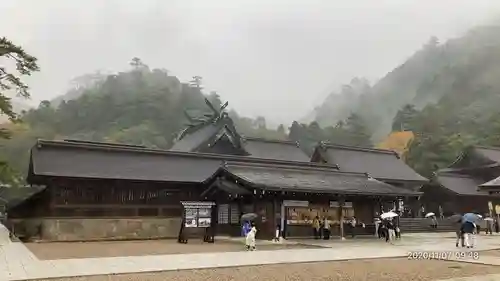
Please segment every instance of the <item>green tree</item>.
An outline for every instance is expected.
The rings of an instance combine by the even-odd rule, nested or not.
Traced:
[[[13,91],[18,95],[25,98],[29,98],[29,89],[27,85],[21,81],[21,76],[25,75],[28,76],[34,72],[39,70],[37,63],[37,59],[24,51],[24,49],[16,45],[4,37],[0,37],[0,58],[5,58],[14,62],[16,66],[16,72],[9,71],[6,66],[0,65],[0,112],[8,116],[12,120],[17,119],[17,115],[12,108],[11,100],[7,95],[6,91]]]
[[[349,139],[349,144],[355,146],[370,147],[373,145],[371,141],[371,132],[368,127],[363,118],[359,115],[353,112],[346,120],[343,126]]]
[[[29,98],[29,89],[27,85],[21,81],[21,76],[29,76],[34,72],[39,70],[37,63],[37,59],[24,51],[24,49],[10,41],[4,37],[0,37],[0,58],[4,58],[8,61],[12,61],[15,65],[15,71],[13,72],[8,70],[6,66],[0,64],[0,113],[7,116],[12,121],[17,121],[18,117],[12,107],[11,99],[8,95],[8,92],[12,92],[24,98]],[[10,183],[16,182],[18,175],[9,167],[6,159],[0,159],[0,181]],[[0,131],[0,138],[6,138],[10,137],[10,132],[3,127]]]
[[[415,106],[410,104],[407,104],[401,109],[397,112],[395,118],[394,116],[392,127],[392,131],[406,131],[411,130],[412,123],[415,119],[418,112],[415,108]]]

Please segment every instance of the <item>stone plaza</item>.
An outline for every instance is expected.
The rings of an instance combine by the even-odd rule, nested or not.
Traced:
[[[500,256],[483,256],[480,251],[500,249],[500,236],[478,236],[476,249],[466,250],[469,254],[461,256],[452,254],[457,251],[454,244],[453,233],[424,233],[422,234],[408,234],[392,245],[375,239],[364,238],[349,240],[305,240],[287,241],[283,243],[297,243],[315,245],[323,247],[316,249],[300,249],[246,252],[205,253],[164,255],[131,256],[96,258],[47,260],[39,260],[23,243],[17,242],[4,243],[0,248],[0,280],[22,280],[81,276],[152,272],[227,267],[314,262],[406,257],[411,253],[430,252],[446,252],[449,259],[467,263],[475,263],[500,266]],[[451,279],[454,280],[500,280],[500,275],[482,277],[476,276],[471,279]],[[261,245],[272,242],[265,241],[259,241]],[[219,240],[230,238],[219,238]],[[423,255],[422,258],[429,258]]]

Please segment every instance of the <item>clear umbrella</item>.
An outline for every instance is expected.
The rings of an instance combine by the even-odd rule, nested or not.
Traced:
[[[467,222],[476,223],[479,219],[478,215],[473,213],[467,213],[463,215],[463,222]]]
[[[430,217],[435,216],[435,213],[431,212],[427,213],[425,216],[426,218]]]
[[[258,216],[257,214],[253,213],[246,213],[241,216],[241,221],[251,221],[255,220]]]
[[[398,216],[399,215],[394,212],[390,211],[390,212],[383,213],[380,217],[383,219],[393,218]]]

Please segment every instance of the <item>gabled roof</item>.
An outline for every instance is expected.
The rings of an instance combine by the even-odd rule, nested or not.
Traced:
[[[241,146],[240,137],[235,128],[232,119],[227,115],[222,118],[215,121],[217,122],[201,124],[194,127],[188,128],[189,132],[184,133],[182,138],[178,139],[174,144],[170,150],[174,151],[193,152],[200,150],[202,145],[212,145],[214,141],[216,141],[225,134],[232,140],[237,147]]]
[[[499,188],[500,186],[500,177],[498,177],[494,179],[485,183],[479,185],[480,188]]]
[[[9,209],[15,206],[31,197],[40,192],[44,190],[44,187],[38,186],[30,186],[14,187],[10,187],[3,184],[0,188],[0,206],[4,205]]]
[[[478,189],[478,185],[481,184],[481,181],[472,177],[465,175],[454,173],[437,173],[435,179],[441,186],[458,195],[477,196],[489,196],[489,193]]]
[[[292,161],[307,162],[311,161],[309,156],[301,149],[299,143],[290,141],[269,140],[258,138],[251,138],[245,137],[243,140],[243,144],[244,149],[249,153],[248,157],[253,157],[265,159],[272,159]]]
[[[343,194],[406,195],[413,195],[420,194],[391,186],[373,179],[362,173],[352,173],[338,172],[336,166],[317,163],[264,159],[241,156],[222,155],[197,153],[176,152],[115,144],[83,143],[63,141],[47,141],[39,140],[31,152],[30,173],[28,177],[28,182],[36,181],[37,178],[45,176],[54,177],[137,180],[146,181],[197,183],[206,182],[222,173],[253,186],[270,190],[286,190],[300,192],[319,192]]]
[[[99,144],[87,144],[62,141],[40,141],[31,149],[30,170],[28,181],[37,176],[47,176],[81,178],[116,179],[155,181],[182,182],[193,182],[201,183],[212,177],[219,168],[222,162],[221,158],[205,157],[191,153],[179,153],[160,150],[115,145]]]
[[[319,154],[322,159],[328,163],[338,165],[340,171],[350,172],[367,173],[374,178],[381,180],[410,181],[426,183],[428,180],[417,173],[402,160],[399,157],[397,153],[389,150],[365,148],[341,145],[328,144],[322,143],[316,147],[315,155]]]
[[[37,176],[45,176],[79,178],[114,179],[175,182],[201,183],[208,180],[216,174],[224,161],[237,161],[278,165],[285,164],[300,167],[337,167],[323,164],[254,158],[242,156],[187,152],[179,152],[116,144],[63,141],[51,141],[39,140],[31,150],[30,168],[28,182],[32,182]]]
[[[310,167],[286,165],[271,165],[236,162],[228,161],[224,166],[224,170],[238,180],[252,186],[266,190],[279,191],[344,194],[388,195],[393,196],[419,196],[421,193],[399,188],[376,180],[362,173],[352,173],[340,172],[331,167]]]
[[[498,147],[477,146],[474,146],[474,151],[485,158],[486,158],[491,161],[496,163],[500,163],[500,148]]]
[[[488,168],[496,167],[500,165],[500,147],[476,146],[467,146],[457,158],[446,170],[449,171],[457,171],[465,169],[469,169]]]

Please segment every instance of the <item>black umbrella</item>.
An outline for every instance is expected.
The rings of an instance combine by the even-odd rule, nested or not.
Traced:
[[[241,216],[241,221],[251,221],[255,220],[258,216],[256,213],[246,213]]]
[[[457,223],[461,222],[463,217],[463,216],[459,214],[456,214],[451,216],[447,219],[449,219],[454,222]]]

